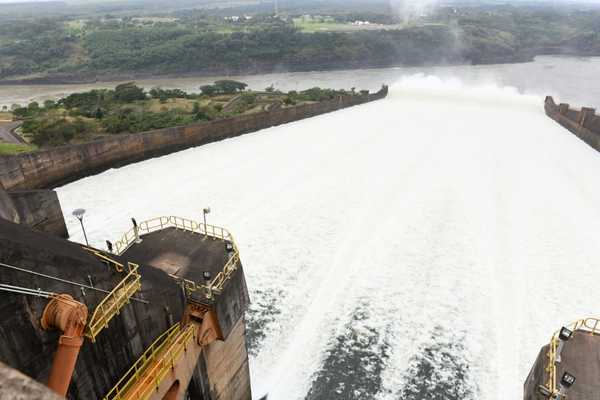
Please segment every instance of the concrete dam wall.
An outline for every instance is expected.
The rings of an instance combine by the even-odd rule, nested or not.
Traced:
[[[185,126],[157,130],[134,134],[125,134],[81,144],[63,146],[51,149],[11,156],[0,157],[0,182],[7,191],[51,188],[113,167],[119,166],[184,149],[303,119],[384,98],[387,96],[388,90],[385,85],[378,93],[353,96],[341,96],[332,100],[240,116]]]
[[[600,116],[595,114],[595,109],[583,107],[579,110],[570,108],[569,104],[564,103],[556,104],[551,96],[547,96],[545,100],[545,111],[548,116],[556,121],[589,145],[600,152]]]
[[[63,238],[68,238],[68,233],[59,200],[55,191],[47,190],[31,190],[6,192],[0,183],[0,217],[15,223],[19,223],[29,227],[37,231],[50,233]]]

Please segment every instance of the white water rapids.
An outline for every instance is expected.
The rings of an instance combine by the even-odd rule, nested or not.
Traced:
[[[324,399],[464,399],[501,400],[522,398],[522,385],[539,350],[557,328],[567,321],[598,314],[599,304],[595,283],[600,274],[597,258],[600,245],[600,155],[543,114],[543,97],[518,94],[514,89],[493,86],[470,86],[457,81],[412,75],[393,85],[387,99],[149,160],[84,179],[57,189],[66,214],[78,207],[87,209],[85,224],[93,244],[103,248],[105,239],[115,240],[129,228],[130,216],[142,220],[161,215],[176,215],[200,219],[203,206],[212,206],[209,222],[230,228],[239,245],[253,305],[249,317],[252,383],[255,399],[269,392],[269,400]],[[83,241],[78,221],[67,215],[72,240]]]

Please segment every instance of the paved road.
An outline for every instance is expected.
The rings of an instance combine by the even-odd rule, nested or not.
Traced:
[[[14,122],[0,122],[0,141],[11,143],[23,143],[22,139],[18,135],[13,133],[12,130],[19,126],[21,123],[20,121]]]

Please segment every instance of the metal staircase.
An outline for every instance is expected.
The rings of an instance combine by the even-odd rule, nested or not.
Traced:
[[[129,303],[134,294],[141,288],[141,277],[139,271],[139,265],[127,262],[127,274],[123,280],[97,305],[85,329],[85,336],[94,342],[99,333],[103,330],[114,317],[119,314],[122,308]],[[113,267],[119,272],[125,271],[125,266],[117,261],[96,250],[86,247],[86,249],[99,258],[108,265]]]
[[[145,400],[151,397],[153,393],[158,391],[161,383],[165,378],[178,364],[188,349],[195,344],[198,325],[194,323],[190,323],[182,329],[178,322],[156,339],[102,400]]]

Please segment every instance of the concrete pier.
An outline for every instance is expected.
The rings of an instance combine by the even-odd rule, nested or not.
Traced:
[[[249,304],[249,298],[241,263],[238,259],[233,266],[234,270],[226,280],[221,288],[216,288],[210,297],[205,289],[199,289],[188,293],[188,301],[214,308],[224,340],[211,343],[201,355],[202,361],[199,365],[205,365],[206,381],[211,399],[251,399],[248,359],[245,338],[244,314]],[[136,260],[143,265],[150,266],[187,281],[206,283],[205,273],[209,273],[210,281],[216,280],[224,267],[237,251],[233,241],[201,233],[204,227],[200,224],[195,226],[198,232],[170,227],[142,235],[139,242],[135,242],[120,256],[126,260]]]
[[[575,330],[572,337],[564,343],[560,355],[561,361],[557,362],[552,350],[551,344],[542,347],[534,364],[524,384],[524,400],[533,400],[552,399],[552,391],[558,392],[560,385],[560,381],[564,373],[568,373],[576,378],[574,383],[570,388],[565,389],[566,399],[571,400],[591,400],[600,399],[600,332],[585,328]],[[587,325],[594,326],[595,322]]]

